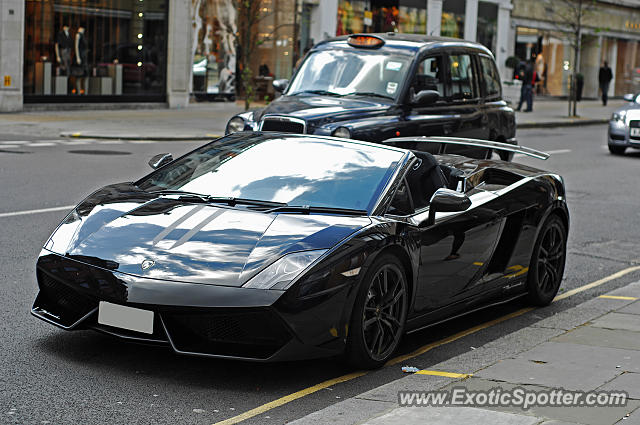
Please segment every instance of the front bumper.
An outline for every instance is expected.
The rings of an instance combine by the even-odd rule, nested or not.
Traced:
[[[33,316],[66,330],[92,329],[130,341],[170,346],[176,353],[221,358],[230,358],[257,361],[275,361],[336,355],[341,351],[342,344],[311,341],[299,325],[310,320],[303,313],[292,316],[288,311],[283,315],[275,304],[285,292],[273,290],[261,290],[200,284],[192,284],[141,278],[101,268],[77,259],[43,251],[37,263],[37,276],[39,292],[31,310]],[[153,334],[147,334],[109,326],[98,323],[98,304],[103,301],[154,311]]]
[[[624,147],[628,147],[640,149],[640,138],[631,138],[629,134],[630,129],[628,125],[621,125],[614,121],[610,121],[609,124],[607,136],[607,141],[608,145],[613,146]]]

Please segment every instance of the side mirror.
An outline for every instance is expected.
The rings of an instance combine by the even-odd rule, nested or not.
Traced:
[[[434,103],[441,97],[439,92],[434,90],[422,90],[417,93],[412,95],[411,103],[416,105],[420,105],[425,106],[430,105]]]
[[[164,153],[153,156],[148,163],[151,168],[156,169],[157,169],[173,161],[173,157],[172,154],[168,153]]]
[[[279,79],[273,81],[272,85],[275,91],[279,92],[277,93],[282,93],[288,87],[289,81],[286,79]]]
[[[467,210],[471,205],[471,201],[467,195],[450,189],[441,188],[436,191],[430,200],[429,209],[429,215],[426,221],[420,224],[423,227],[429,226],[435,224],[435,216],[436,212],[459,212]]]

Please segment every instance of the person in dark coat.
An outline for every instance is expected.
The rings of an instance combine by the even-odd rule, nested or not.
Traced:
[[[517,111],[520,111],[522,106],[525,101],[527,106],[524,112],[532,112],[533,96],[533,89],[535,73],[532,60],[530,58],[525,64],[520,67],[518,78],[522,81],[521,94]]]
[[[611,69],[605,60],[603,65],[600,69],[598,75],[599,85],[602,95],[602,100],[603,106],[607,106],[608,96],[608,91],[610,83],[613,77]]]

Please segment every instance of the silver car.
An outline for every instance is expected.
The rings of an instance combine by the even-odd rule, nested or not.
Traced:
[[[608,138],[608,143],[609,151],[615,155],[622,155],[628,147],[640,149],[640,93],[635,94],[626,94],[623,98],[629,103],[613,113],[609,123]]]

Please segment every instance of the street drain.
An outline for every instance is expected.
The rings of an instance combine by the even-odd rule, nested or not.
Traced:
[[[107,150],[70,150],[67,152],[75,154],[96,155],[129,155],[132,153],[130,152],[123,151]]]

